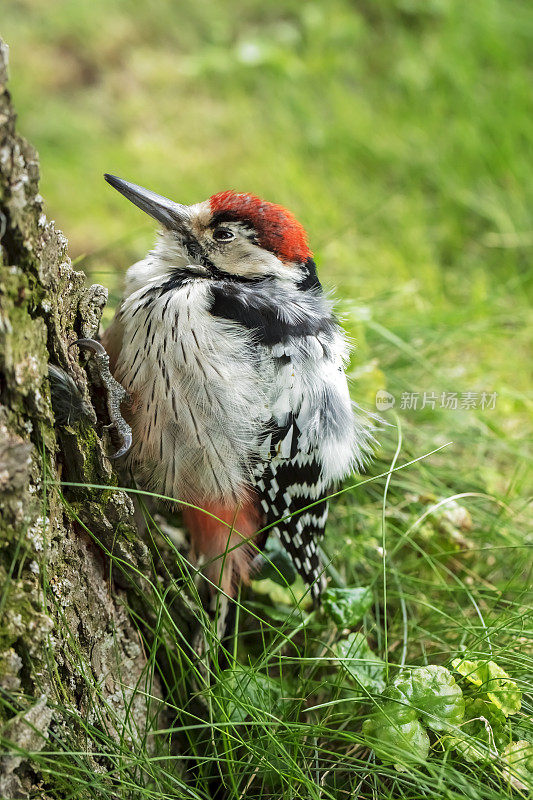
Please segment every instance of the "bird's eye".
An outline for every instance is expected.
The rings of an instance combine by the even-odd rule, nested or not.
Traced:
[[[218,241],[223,242],[229,241],[235,238],[235,234],[231,229],[224,227],[218,227],[213,232],[213,238]]]

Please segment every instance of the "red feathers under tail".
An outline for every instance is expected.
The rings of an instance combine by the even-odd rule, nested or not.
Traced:
[[[191,537],[191,548],[193,557],[206,563],[204,572],[209,580],[226,594],[233,598],[240,583],[249,581],[250,563],[257,551],[252,544],[256,531],[262,527],[261,515],[252,498],[237,505],[225,506],[219,503],[204,504],[201,510],[190,508],[183,508],[183,518]]]

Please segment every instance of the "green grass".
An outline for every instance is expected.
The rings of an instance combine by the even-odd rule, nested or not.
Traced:
[[[524,693],[522,708],[504,727],[508,738],[531,740],[531,251],[533,194],[532,6],[519,0],[332,0],[332,2],[4,2],[1,32],[11,46],[11,85],[22,131],[39,149],[48,212],[68,235],[73,256],[92,278],[111,287],[112,307],[120,292],[120,274],[150,246],[154,227],[102,181],[105,170],[191,203],[224,188],[251,191],[289,206],[307,227],[326,287],[336,287],[341,315],[357,346],[352,360],[353,397],[371,409],[378,388],[395,395],[397,416],[381,434],[381,449],[369,473],[335,501],[325,546],[336,575],[347,586],[371,586],[374,602],[358,624],[373,652],[386,662],[390,681],[401,671],[426,664],[450,666],[455,657],[497,662]],[[195,662],[168,610],[170,588],[151,587],[156,629],[143,631],[150,671],[157,657],[166,664],[170,723],[132,748],[70,710],[95,747],[106,753],[108,772],[95,773],[87,756],[66,739],[34,756],[61,797],[207,797],[208,777],[221,772],[230,798],[496,798],[519,795],[502,775],[505,766],[498,755],[473,761],[432,732],[429,759],[399,773],[370,750],[361,723],[385,702],[340,665],[335,645],[347,637],[326,615],[310,614],[289,592],[260,583],[243,595],[239,618],[239,673],[197,675],[192,683],[205,699],[196,703],[190,681]],[[402,392],[498,392],[494,410],[401,409]],[[484,693],[454,672],[467,697]],[[196,752],[196,772],[185,772],[186,753]],[[172,569],[190,575],[178,552]],[[154,529],[154,549],[168,546]],[[387,477],[401,438],[395,471]]]

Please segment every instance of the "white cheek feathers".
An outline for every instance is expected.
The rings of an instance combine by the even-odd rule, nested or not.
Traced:
[[[212,255],[212,260],[217,268],[231,275],[240,275],[247,278],[273,277],[283,280],[292,280],[297,278],[296,269],[288,267],[273,254],[250,241],[238,235],[236,239],[224,246]]]

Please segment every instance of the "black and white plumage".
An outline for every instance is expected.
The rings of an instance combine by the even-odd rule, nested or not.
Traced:
[[[250,196],[226,192],[196,206],[181,206],[117,178],[108,179],[120,191],[163,224],[163,234],[152,252],[128,270],[124,297],[114,321],[103,337],[115,377],[133,398],[128,420],[133,428],[133,443],[127,460],[140,486],[202,508],[222,521],[218,526],[211,518],[186,508],[183,512],[192,537],[194,554],[215,564],[207,576],[229,594],[236,579],[246,578],[253,550],[243,539],[253,540],[254,532],[267,526],[281,539],[316,601],[324,584],[317,548],[327,520],[327,495],[368,453],[372,438],[368,422],[354,414],[344,369],[347,352],[346,339],[319,284],[303,229],[286,210]],[[226,553],[224,571],[219,559]]]
[[[325,585],[318,550],[320,540],[324,533],[328,512],[328,504],[327,500],[328,488],[321,476],[321,468],[314,453],[306,454],[300,453],[288,459],[276,457],[270,462],[261,462],[253,473],[253,484],[257,489],[262,508],[265,512],[265,524],[271,529],[271,533],[278,536],[291,557],[297,570],[309,586],[313,597],[317,599]],[[312,506],[301,512],[308,505]]]

